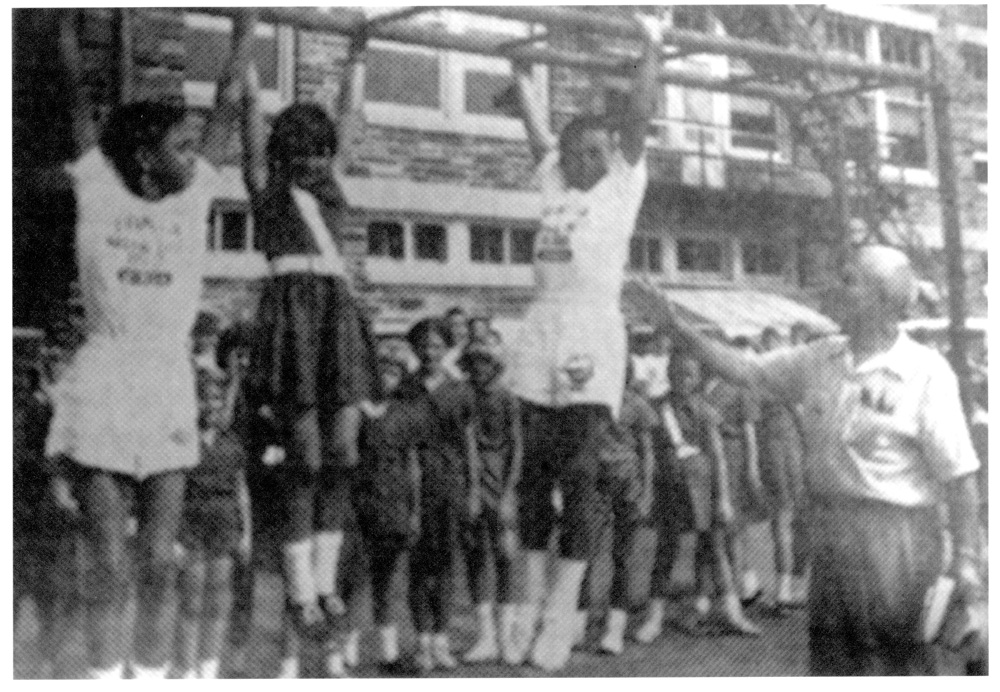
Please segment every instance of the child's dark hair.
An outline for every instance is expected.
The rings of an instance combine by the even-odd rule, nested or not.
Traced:
[[[338,149],[338,140],[336,127],[323,108],[316,104],[306,103],[294,103],[283,111],[275,118],[266,147],[266,153],[269,175],[273,175],[279,169],[287,169],[290,160],[297,156],[324,155],[335,156]]]
[[[406,339],[413,351],[419,355],[423,350],[431,334],[435,333],[447,343],[447,337],[448,331],[446,323],[442,320],[435,318],[425,318],[413,325],[406,335]]]
[[[102,151],[126,180],[137,180],[141,173],[141,169],[135,158],[136,153],[141,147],[152,148],[160,147],[169,130],[185,119],[186,111],[183,107],[169,104],[145,101],[116,105],[111,112],[101,135],[99,143]]]
[[[241,348],[248,349],[252,346],[254,335],[254,326],[247,322],[237,322],[230,326],[221,333],[216,348],[216,362],[219,368],[226,369],[230,355],[233,351]]]
[[[560,151],[564,151],[587,131],[595,130],[610,133],[611,129],[609,120],[605,117],[588,114],[578,116],[572,119],[562,130],[560,134],[558,143]]]

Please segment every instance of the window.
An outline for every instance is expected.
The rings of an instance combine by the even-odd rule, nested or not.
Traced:
[[[376,221],[369,224],[367,230],[367,256],[389,258],[397,260],[402,260],[404,256],[404,232],[403,225],[397,222]]]
[[[785,262],[785,251],[782,245],[777,243],[755,242],[742,242],[742,256],[743,270],[747,275],[778,276],[784,274]]]
[[[207,250],[215,252],[246,252],[254,249],[251,217],[247,203],[236,200],[216,200],[212,206],[208,228],[207,243]]]
[[[633,236],[630,243],[629,266],[630,270],[654,273],[662,273],[663,269],[662,252],[662,243],[660,238],[644,236]]]
[[[441,87],[440,60],[437,52],[427,51],[405,50],[394,48],[370,48],[366,53],[364,94],[366,101],[436,109],[441,107]]]
[[[915,31],[894,26],[885,25],[881,29],[880,34],[881,56],[883,63],[907,66],[919,69],[924,68],[924,51],[929,42],[929,37],[925,34]]]
[[[369,45],[365,68],[364,105],[365,115],[372,124],[412,129],[454,132],[509,139],[523,139],[524,131],[520,120],[495,107],[495,98],[508,89],[512,81],[510,62],[505,58],[471,54],[372,40]],[[419,26],[446,27],[450,33],[480,36],[491,42],[527,37],[531,28],[528,24],[467,15],[447,10],[423,12],[412,19],[400,20]],[[373,8],[365,8],[371,16],[379,12]],[[538,67],[535,75],[544,74],[544,68]]]
[[[765,100],[748,97],[734,94],[730,96],[731,122],[731,147],[758,149],[772,151],[777,150],[777,131],[775,114],[772,104]]]
[[[445,227],[437,224],[415,224],[414,229],[414,250],[416,259],[443,262],[447,262],[447,236]]]
[[[186,13],[184,34],[185,70],[184,92],[186,104],[193,108],[211,108],[215,101],[215,85],[221,71],[230,56],[232,21],[228,18],[195,13]],[[260,79],[262,111],[276,113],[291,102],[294,66],[293,37],[290,29],[269,24],[257,23],[253,53]]]
[[[973,168],[975,180],[979,185],[986,186],[988,182],[988,164],[986,152],[975,152],[973,158]]]
[[[960,49],[960,53],[962,60],[964,73],[977,81],[987,82],[987,51],[986,47],[975,44],[967,43],[962,43]]]
[[[511,264],[531,264],[533,260],[533,256],[535,232],[533,229],[519,228],[515,228],[511,230]]]
[[[677,269],[682,272],[690,272],[724,274],[728,274],[727,262],[725,249],[722,241],[687,239],[678,239],[677,244]]]
[[[924,106],[906,103],[888,102],[886,105],[888,121],[887,131],[888,149],[887,162],[901,167],[927,169],[928,159],[925,132],[925,119],[926,110]]]
[[[497,226],[472,225],[470,229],[470,259],[474,262],[496,264],[502,264],[504,260],[504,228]]]
[[[866,58],[866,30],[865,25],[846,17],[829,14],[826,18],[824,24],[826,43],[829,49],[857,57],[863,60]]]

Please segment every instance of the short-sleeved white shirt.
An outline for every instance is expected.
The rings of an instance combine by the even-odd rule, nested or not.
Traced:
[[[554,151],[542,161],[536,173],[543,197],[541,228],[535,241],[534,266],[539,296],[529,308],[517,338],[512,342],[510,367],[512,390],[517,396],[540,405],[606,404],[617,417],[621,405],[627,356],[627,341],[620,297],[631,234],[646,190],[647,174],[645,157],[632,167],[618,150],[611,157],[607,174],[588,192],[567,187],[558,163],[559,153]]]
[[[216,169],[203,160],[197,160],[193,182],[184,190],[154,203],[135,196],[124,186],[112,164],[95,148],[69,167],[75,181],[78,215],[75,237],[77,266],[84,313],[84,342],[53,388],[55,413],[47,445],[48,454],[65,454],[82,464],[143,478],[151,474],[195,466],[198,455],[196,394],[190,356],[189,333],[200,304],[210,202],[218,190]]]
[[[764,367],[771,389],[783,393],[788,400],[801,402],[806,452],[805,473],[808,490],[814,494],[873,499],[903,506],[928,506],[943,501],[946,482],[976,470],[979,466],[964,418],[956,378],[944,358],[934,350],[917,343],[901,332],[895,344],[887,351],[855,366],[845,337],[831,337],[793,349],[784,349],[764,355]]]

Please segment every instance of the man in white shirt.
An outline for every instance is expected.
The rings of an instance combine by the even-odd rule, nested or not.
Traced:
[[[924,596],[942,568],[938,507],[946,503],[953,548],[950,572],[957,579],[959,598],[967,602],[985,597],[979,575],[976,471],[979,465],[969,438],[955,378],[946,361],[936,352],[912,341],[897,327],[912,305],[916,292],[913,272],[904,254],[889,247],[867,247],[860,249],[842,271],[842,287],[831,295],[830,311],[845,333],[756,357],[710,342],[684,323],[650,291],[636,291],[636,299],[713,369],[726,377],[767,393],[790,405],[802,403],[806,456],[804,468],[813,550],[813,573],[810,597],[810,672],[814,675],[924,675],[934,673],[933,651],[921,640],[918,626]]]
[[[533,663],[546,670],[562,669],[570,655],[575,608],[594,533],[597,489],[596,437],[609,414],[617,417],[624,388],[627,338],[619,305],[630,236],[645,192],[647,176],[644,149],[648,121],[654,110],[661,36],[658,20],[642,17],[644,52],[628,107],[620,123],[593,116],[578,116],[563,129],[556,148],[522,65],[517,65],[519,105],[537,167],[536,173],[543,195],[542,222],[533,253],[539,296],[528,311],[518,336],[512,340],[510,369],[513,393],[523,400],[525,447],[521,496],[522,538],[528,553],[527,601],[522,622],[522,648],[526,656],[542,602],[542,627],[530,653]],[[560,554],[552,589],[545,594],[545,552],[555,519],[550,495],[557,481],[564,499]]]

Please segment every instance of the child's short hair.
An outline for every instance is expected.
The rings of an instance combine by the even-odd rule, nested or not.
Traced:
[[[338,140],[336,127],[323,108],[316,104],[306,103],[294,103],[279,114],[275,119],[266,147],[269,170],[287,166],[291,159],[298,156],[323,155],[335,156],[338,149]]]
[[[135,157],[136,151],[142,147],[153,148],[159,147],[170,130],[184,119],[187,110],[180,106],[149,101],[140,101],[132,103],[118,105],[113,108],[103,129],[99,142],[102,151],[126,179],[137,179],[141,172]]]
[[[242,348],[248,349],[252,346],[254,335],[254,326],[247,322],[237,322],[225,329],[220,336],[216,348],[216,363],[220,369],[226,369],[230,355],[233,351]]]
[[[406,335],[406,339],[412,349],[418,354],[422,352],[431,334],[435,333],[446,343],[448,343],[448,332],[447,325],[443,320],[436,318],[425,318],[414,324]]]
[[[505,368],[504,359],[498,348],[482,341],[473,341],[464,350],[457,362],[458,367],[464,372],[471,373],[472,364],[475,360],[480,359],[485,360],[492,365],[491,377],[488,379],[491,382],[496,379]]]

